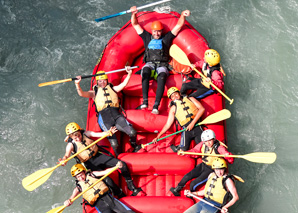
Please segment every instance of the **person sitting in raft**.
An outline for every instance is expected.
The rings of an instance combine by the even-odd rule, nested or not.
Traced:
[[[190,192],[189,190],[185,190],[184,193],[186,195],[192,194],[198,196],[204,196],[204,200],[216,206],[216,207],[211,206],[204,202],[199,202],[187,209],[184,213],[198,213],[202,212],[207,213],[228,213],[228,208],[235,204],[235,202],[239,199],[236,187],[234,181],[234,176],[227,173],[227,164],[225,160],[221,158],[216,158],[213,162],[212,167],[213,171],[209,176],[204,190],[199,191],[195,192]],[[217,209],[221,207],[221,210]]]
[[[143,104],[138,108],[143,109],[148,108],[148,100],[149,82],[150,78],[154,78],[157,82],[157,88],[155,102],[153,106],[152,113],[155,114],[159,114],[158,108],[164,91],[166,80],[169,74],[168,64],[170,59],[169,53],[169,49],[171,45],[172,41],[179,32],[183,26],[185,22],[186,17],[190,15],[190,11],[188,10],[183,11],[177,23],[172,30],[163,36],[162,34],[163,26],[159,20],[152,22],[151,27],[151,33],[150,33],[143,29],[141,25],[138,22],[136,15],[138,11],[137,10],[136,5],[130,8],[132,14],[131,19],[131,23],[137,33],[143,40],[145,48],[144,61],[146,63],[141,72],[142,80]]]
[[[123,90],[128,83],[130,79],[133,71],[126,66],[126,70],[128,74],[124,81],[118,85],[114,86],[108,82],[108,77],[104,71],[99,71],[95,74],[103,74],[96,77],[97,85],[93,86],[93,90],[87,91],[83,91],[80,86],[81,76],[77,76],[75,82],[76,87],[78,94],[82,97],[88,98],[92,98],[95,104],[98,117],[98,123],[102,131],[106,131],[114,125],[120,131],[126,133],[130,138],[130,142],[136,153],[142,147],[136,143],[136,130],[132,126],[119,111],[119,101],[117,93]],[[107,137],[117,157],[119,153],[118,148],[118,143],[116,135],[112,135],[114,136]]]
[[[141,188],[136,188],[131,177],[131,175],[126,163],[115,158],[101,153],[97,144],[95,144],[88,149],[83,151],[77,156],[77,160],[85,165],[87,169],[89,169],[93,171],[97,171],[113,167],[117,165],[117,163],[121,163],[122,165],[120,169],[121,173],[125,180],[127,184],[129,190],[133,192],[131,196],[141,195],[145,195]],[[77,123],[72,122],[67,125],[65,130],[67,135],[67,141],[66,151],[63,158],[57,159],[61,162],[69,158],[72,153],[76,153],[80,151],[87,146],[94,142],[90,137],[100,137],[104,136],[107,132],[98,132],[86,131],[81,128]],[[109,131],[111,136],[117,131],[115,127],[111,127]],[[66,162],[61,165],[66,166]]]
[[[176,196],[180,196],[180,192],[187,182],[194,179],[190,184],[190,190],[195,191],[198,186],[205,182],[209,174],[213,172],[211,166],[216,157],[206,156],[202,156],[202,162],[199,164],[182,178],[182,179],[175,188],[171,187],[170,191]],[[210,154],[217,154],[226,155],[225,159],[231,164],[235,161],[233,157],[227,157],[233,153],[227,152],[226,145],[216,139],[215,133],[212,130],[208,129],[202,132],[201,139],[202,141],[193,148],[188,151],[190,152]],[[195,155],[185,155],[189,157],[197,158],[201,156]],[[184,155],[182,151],[178,151],[177,155]]]
[[[223,76],[224,72],[220,64],[220,56],[218,52],[213,49],[209,49],[205,51],[204,58],[204,63],[202,69],[203,74],[206,76],[206,79],[198,78],[189,78],[192,80],[189,82],[183,83],[181,89],[181,94],[186,94],[188,90],[197,90],[192,93],[188,96],[198,99],[201,99],[209,95],[213,94],[216,90],[210,85],[210,81],[211,82],[221,90],[223,90],[224,86]],[[200,63],[198,62],[193,66],[198,67]]]
[[[87,204],[95,207],[98,212],[112,212],[131,213],[135,212],[128,207],[120,201],[114,197],[113,197],[111,192],[110,187],[105,181],[105,179],[94,185],[95,186],[88,190],[87,189],[93,184],[102,176],[106,175],[112,169],[107,169],[103,171],[97,171],[87,172],[85,167],[81,164],[75,164],[71,169],[71,175],[76,178],[76,187],[73,192],[69,199],[64,202],[64,205],[67,206],[73,205],[72,204],[71,200],[77,196],[78,194],[87,190],[83,195],[83,199],[87,202]],[[116,164],[120,167],[121,165],[120,163]]]
[[[183,128],[187,130],[182,133],[181,138],[180,145],[177,146],[171,145],[172,151],[176,152],[180,149],[184,150],[184,151],[188,150],[191,142],[193,139],[198,144],[200,141],[202,130],[201,126],[195,126],[198,122],[200,118],[204,113],[205,109],[199,101],[192,97],[182,96],[180,94],[179,89],[175,87],[170,87],[167,92],[168,97],[171,99],[170,108],[168,115],[168,118],[166,123],[162,129],[157,135],[157,137],[153,139],[153,142],[157,142],[157,140],[173,125],[175,118],[179,124]]]

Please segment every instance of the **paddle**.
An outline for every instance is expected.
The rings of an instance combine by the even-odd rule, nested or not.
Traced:
[[[197,196],[192,194],[191,192],[190,194],[190,192],[185,195],[193,197],[213,207],[221,211],[222,209],[207,201]]]
[[[198,125],[206,124],[217,123],[217,122],[225,120],[231,117],[231,114],[229,110],[225,109],[222,110],[217,112],[210,115],[201,122],[196,124],[195,126],[200,126]],[[177,134],[186,130],[186,128],[181,130],[180,130],[176,132],[166,136],[159,139],[157,139],[157,142],[164,139]],[[143,148],[149,145],[154,143],[153,141],[146,144],[143,144],[141,145],[142,147]]]
[[[272,152],[258,152],[242,155],[229,155],[227,156],[223,155],[211,154],[197,153],[191,152],[187,152],[180,150],[179,149],[178,154],[180,154],[197,155],[207,156],[218,157],[225,157],[240,158],[253,162],[258,163],[271,164],[275,162],[276,158],[277,158],[276,153]]]
[[[71,199],[71,202],[73,202],[87,191],[93,187],[98,183],[101,181],[116,170],[118,169],[118,166],[115,167],[105,175],[103,176],[95,182],[84,191],[77,195],[75,198]],[[62,213],[63,211],[67,206],[63,205],[64,206],[56,207],[56,208],[49,211],[46,213]]]
[[[69,79],[58,80],[47,82],[41,83],[37,86],[41,87],[51,85],[62,83],[69,82],[70,82],[78,79],[76,78],[67,78]],[[124,68],[120,69],[111,71],[106,71],[108,72],[98,74],[92,75],[81,76],[82,79],[89,78],[105,74],[109,74],[118,72],[127,70]],[[135,67],[131,67],[130,69],[134,69],[140,67],[138,66],[133,66]]]
[[[56,168],[67,162],[71,159],[75,157],[85,150],[94,145],[101,140],[108,136],[110,136],[112,135],[109,130],[108,133],[104,136],[95,141],[78,152],[71,156],[65,160],[61,162],[57,165],[53,167],[49,168],[42,169],[37,171],[26,177],[22,180],[22,184],[25,189],[29,191],[32,191],[41,185],[48,180],[48,179]]]
[[[122,15],[132,12],[129,10],[131,9],[124,11],[114,14],[110,15],[100,18],[95,19],[96,22],[104,21],[104,20],[108,19]],[[161,4],[172,0],[163,0],[161,1],[160,1],[148,4],[143,6],[137,7],[137,10],[143,9],[149,7],[159,4]]]
[[[206,79],[206,76],[197,70],[190,62],[186,54],[175,44],[173,44],[170,49],[170,53],[171,57],[172,57],[181,64],[189,66],[193,69],[204,79]],[[230,102],[231,105],[233,103],[234,99],[231,99],[225,94],[216,86],[211,82],[209,83],[223,96]]]

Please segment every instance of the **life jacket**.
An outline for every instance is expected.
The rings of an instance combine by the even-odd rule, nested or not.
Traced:
[[[145,50],[144,58],[144,62],[164,62],[168,62],[170,57],[169,56],[168,51],[166,51],[162,41],[163,38],[159,39],[154,39],[152,38],[147,47]]]
[[[99,181],[95,186],[90,189],[83,194],[83,199],[84,199],[91,205],[92,205],[96,202],[99,197],[103,195],[109,191],[109,187],[103,182],[105,181]],[[77,185],[78,184],[82,192],[86,190],[87,189],[98,180],[97,178],[93,177],[88,173],[86,175],[86,180],[84,181],[78,181]]]
[[[76,156],[79,160],[83,163],[87,161],[98,153],[98,147],[96,144],[85,150]],[[76,142],[72,140],[70,142],[73,144],[74,148],[74,152],[76,153],[78,152],[87,146],[94,142],[95,141],[89,138],[83,133],[82,132],[83,139],[82,137],[82,142]]]
[[[104,109],[108,107],[114,107],[118,108],[119,106],[119,101],[117,93],[112,89],[111,84],[109,84],[105,87],[103,88],[97,87],[99,86],[94,86],[93,90],[95,91],[95,97],[94,101],[96,108],[97,112],[99,112]]]
[[[193,119],[196,115],[198,111],[198,109],[194,103],[188,98],[185,96],[181,99],[183,100],[176,100],[171,104],[176,106],[175,117],[180,125],[182,127],[188,125]]]
[[[210,148],[203,143],[201,150],[201,153],[210,154],[219,154],[218,149],[220,145],[220,142],[217,140],[215,140],[213,146]],[[218,158],[216,157],[208,156],[204,156],[203,155],[202,160],[206,165],[211,166],[215,158]]]
[[[219,177],[217,177],[215,173],[212,173],[209,179],[207,180],[204,191],[204,197],[223,205],[227,203],[227,202],[231,196],[230,192],[228,192],[226,187],[225,184],[226,180],[230,177],[233,181],[232,175],[226,175]]]
[[[221,67],[220,63],[212,67],[209,67],[208,63],[205,63],[203,66],[202,70],[204,75],[207,77],[209,77],[211,80],[211,78],[213,71],[217,70],[221,72],[223,72],[221,68]]]

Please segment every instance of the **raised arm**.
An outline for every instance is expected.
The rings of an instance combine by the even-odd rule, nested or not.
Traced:
[[[132,71],[129,66],[127,66],[125,67],[128,74],[127,75],[123,82],[118,85],[113,87],[113,88],[115,92],[119,92],[123,90],[124,88],[128,83],[131,77],[132,73]]]
[[[188,10],[186,10],[182,12],[180,17],[177,23],[171,31],[173,35],[177,36],[177,35],[183,26],[185,22],[186,18],[186,17],[190,15],[190,11]]]
[[[131,21],[132,25],[136,31],[139,35],[143,33],[143,29],[138,22],[136,15],[138,13],[137,8],[138,7],[134,6],[130,8],[132,14],[131,17]]]
[[[83,91],[81,88],[80,84],[81,80],[81,76],[77,76],[75,77],[79,80],[75,80],[75,84],[77,92],[79,95],[79,96],[87,98],[94,98],[95,96],[95,92],[93,91]]]

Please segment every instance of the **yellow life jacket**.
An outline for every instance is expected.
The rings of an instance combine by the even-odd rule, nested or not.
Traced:
[[[217,150],[220,145],[220,142],[216,140],[215,139],[213,146],[210,148],[203,143],[201,150],[201,153],[210,154],[219,154],[218,150]],[[208,156],[204,156],[203,155],[202,160],[206,165],[211,166],[213,162],[217,157]]]
[[[83,164],[85,162],[94,156],[98,153],[98,147],[96,144],[85,150],[76,156]],[[73,141],[70,143],[74,144],[75,148],[75,152],[78,152],[87,146],[94,142],[95,141],[89,138],[84,134],[82,134],[83,136],[82,142],[75,142]]]
[[[107,185],[102,181],[100,181],[100,182],[90,189],[83,194],[83,199],[84,199],[91,205],[93,205],[101,195],[104,195],[107,191],[108,193],[109,189]],[[89,188],[89,187],[97,181],[98,181],[98,179],[91,176],[88,173],[85,181],[79,181],[78,184],[81,188],[82,192]]]
[[[221,177],[217,177],[215,173],[212,173],[206,184],[204,191],[204,196],[207,198],[220,204],[225,204],[227,201],[230,195],[230,193],[226,190],[225,183],[225,181],[231,176],[225,175]]]
[[[106,87],[102,88],[96,86],[97,89],[93,88],[96,92],[96,97],[95,95],[94,104],[95,102],[97,112],[99,112],[104,109],[108,107],[119,107],[119,101],[117,93],[111,88],[110,84],[109,83]]]
[[[196,115],[198,111],[198,109],[194,103],[188,98],[187,97],[183,97],[182,100],[175,100],[174,105],[176,106],[175,117],[180,125],[182,127],[189,124],[193,119]]]

